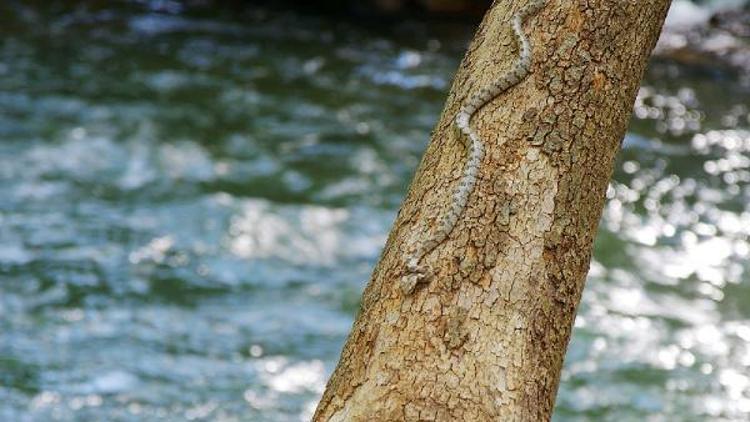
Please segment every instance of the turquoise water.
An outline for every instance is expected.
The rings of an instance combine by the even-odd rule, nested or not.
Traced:
[[[377,24],[248,6],[236,9],[186,9],[171,0],[67,6],[65,2],[3,3],[0,11],[0,421],[147,421],[151,420],[290,421],[309,419],[350,327],[360,295],[440,111],[452,76],[473,27],[467,23],[405,21]],[[556,412],[557,421],[702,420],[747,420],[750,416],[750,206],[750,88],[732,71],[688,68],[664,60],[651,63],[609,193],[589,278],[567,359]]]

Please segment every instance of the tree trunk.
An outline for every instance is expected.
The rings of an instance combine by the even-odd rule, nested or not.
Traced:
[[[519,56],[510,21],[527,0],[496,2],[487,13],[457,73],[443,113],[392,230],[382,256],[363,295],[362,307],[314,417],[315,421],[429,420],[452,421],[543,421],[551,416],[563,361],[591,257],[591,251],[615,157],[627,127],[637,89],[668,8],[670,0],[552,0],[522,25],[533,47],[531,74],[477,112],[470,124],[484,142],[485,153],[480,163],[478,179],[452,232],[424,260],[434,276],[406,294],[399,285],[405,274],[405,259],[433,230],[450,207],[452,194],[466,164],[465,147],[452,125],[459,108],[472,94],[501,77]]]

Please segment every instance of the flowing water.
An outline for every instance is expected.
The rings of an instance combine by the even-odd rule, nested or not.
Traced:
[[[440,111],[454,70],[473,29],[468,23],[404,21],[385,25],[251,6],[235,9],[184,8],[178,1],[122,2],[4,2],[0,7],[0,421],[148,421],[152,420],[291,421],[308,419],[336,362],[356,311],[360,295]],[[690,68],[656,60],[647,74],[609,192],[590,273],[565,366],[555,417],[556,421],[703,420],[747,420],[750,416],[750,205],[750,90],[732,71]]]

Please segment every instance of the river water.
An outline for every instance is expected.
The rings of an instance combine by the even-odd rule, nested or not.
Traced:
[[[308,419],[334,366],[358,306],[358,300],[441,109],[454,70],[472,32],[470,23],[404,21],[380,24],[251,6],[235,9],[185,9],[179,2],[157,1],[67,3],[63,2],[6,2],[0,8],[0,421],[148,421],[152,420],[291,421]],[[609,192],[590,273],[565,366],[555,417],[557,421],[749,420],[750,416],[750,113],[750,88],[731,70],[686,67],[658,59],[649,67]]]

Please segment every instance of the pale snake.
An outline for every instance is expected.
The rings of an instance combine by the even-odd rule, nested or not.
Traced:
[[[489,86],[481,89],[470,97],[461,107],[454,120],[455,127],[459,132],[459,137],[467,147],[468,159],[458,186],[452,196],[451,207],[438,223],[437,228],[430,238],[418,245],[414,253],[406,258],[406,273],[400,281],[402,291],[406,294],[411,293],[419,282],[427,281],[432,277],[431,270],[419,262],[449,236],[467,203],[469,195],[473,190],[476,183],[480,164],[484,156],[484,144],[470,125],[470,121],[479,109],[522,81],[530,73],[532,50],[531,45],[522,28],[523,21],[528,17],[537,13],[545,4],[547,0],[533,0],[513,15],[511,22],[512,29],[518,43],[519,55],[513,66],[497,80]]]

